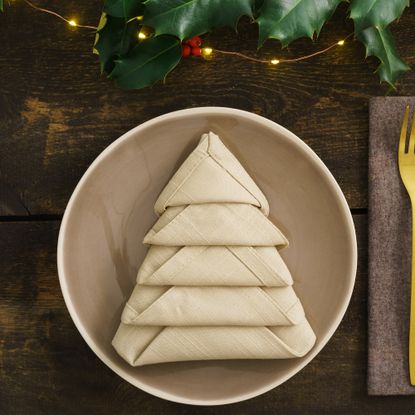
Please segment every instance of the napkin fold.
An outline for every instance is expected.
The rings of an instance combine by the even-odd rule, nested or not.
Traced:
[[[293,285],[292,277],[277,248],[273,247],[217,246],[189,246],[181,247],[152,245],[149,250],[138,272],[137,283],[143,285],[208,286],[280,286]]]
[[[145,244],[169,246],[226,245],[257,246],[274,246],[287,245],[288,241],[278,228],[257,208],[249,204],[239,204],[225,203],[221,204],[207,203],[182,206],[169,207],[143,239]]]
[[[298,324],[304,317],[304,311],[299,300],[291,287],[278,288],[272,287],[197,287],[175,286],[171,287],[155,286],[136,286],[124,309],[121,320],[124,324],[163,326],[218,326],[222,325],[255,326],[289,325]]]
[[[411,243],[411,209],[408,196],[400,178],[398,166],[398,144],[403,116],[406,105],[415,106],[415,98],[381,97],[370,100],[369,172],[369,304],[368,308],[369,326],[368,359],[368,392],[372,395],[399,395],[415,394],[415,388],[409,384],[408,355],[412,247]]]
[[[204,360],[243,359],[284,359],[301,357],[308,353],[315,343],[315,335],[307,320],[303,320],[301,324],[290,326],[258,327],[242,326],[201,326],[179,327],[173,326],[167,327],[139,326],[121,324],[117,331],[113,340],[113,345],[117,351],[130,365],[135,366],[176,361]]]
[[[214,133],[203,134],[200,143],[175,174],[160,195],[155,205],[156,214],[162,215],[145,236],[144,243],[150,245],[149,251],[138,272],[136,285],[122,313],[121,323],[112,343],[117,352],[131,365],[136,366],[158,363],[190,360],[295,358],[305,355],[315,343],[315,334],[306,319],[304,310],[292,287],[293,279],[278,250],[288,246],[288,241],[279,229],[267,218],[269,207],[264,195],[238,161]]]
[[[168,206],[183,206],[193,204],[216,203],[238,203],[251,204],[260,208],[266,216],[269,212],[269,206],[265,196],[233,154],[229,151],[216,134],[203,134],[199,144],[179,168],[161,193],[155,205],[156,214],[162,214]]]

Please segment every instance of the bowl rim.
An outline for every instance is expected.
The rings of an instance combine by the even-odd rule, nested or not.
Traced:
[[[141,124],[126,132],[104,149],[94,160],[80,179],[73,192],[66,207],[62,220],[59,232],[57,248],[57,266],[60,286],[67,309],[77,329],[88,345],[101,361],[122,378],[141,390],[163,399],[183,404],[209,406],[229,404],[243,401],[261,395],[282,384],[302,370],[326,345],[337,329],[348,307],[353,291],[356,278],[357,264],[357,239],[352,215],[346,199],[339,185],[332,174],[324,163],[314,151],[303,141],[293,133],[277,123],[259,115],[242,110],[226,107],[207,106],[179,110],[160,115]],[[313,162],[325,177],[329,185],[335,193],[340,206],[341,215],[347,226],[348,237],[351,242],[351,266],[348,281],[347,294],[344,298],[339,312],[325,335],[320,338],[320,343],[318,347],[314,347],[293,373],[288,374],[276,381],[259,388],[254,391],[227,398],[213,400],[193,399],[175,395],[148,385],[136,379],[111,362],[95,343],[84,326],[76,311],[71,299],[65,274],[64,259],[66,231],[69,225],[72,208],[86,181],[99,164],[114,150],[139,131],[166,120],[202,114],[235,115],[246,118],[263,125],[290,139],[298,146],[309,155]]]

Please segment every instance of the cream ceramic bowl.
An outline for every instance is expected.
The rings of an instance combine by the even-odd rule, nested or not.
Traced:
[[[285,382],[312,360],[328,341],[338,326],[348,305],[355,281],[357,250],[353,221],[346,201],[336,181],[316,154],[296,136],[279,125],[257,115],[235,109],[216,107],[203,107],[169,113],[144,123],[123,135],[98,156],[79,182],[69,202],[61,226],[58,245],[58,266],[61,288],[70,314],[83,338],[100,359],[120,376],[140,389],[165,399],[188,404],[207,405],[227,404],[257,396]],[[138,268],[147,252],[141,241],[156,219],[153,208],[157,197],[172,175],[196,145],[202,133],[210,130],[218,134],[252,176],[269,200],[271,220],[280,227],[290,241],[290,247],[281,252],[295,279],[295,288],[317,337],[317,344],[305,358],[282,360],[222,361],[174,363],[132,368],[120,358],[111,346],[111,341],[119,323],[122,309],[133,288]]]

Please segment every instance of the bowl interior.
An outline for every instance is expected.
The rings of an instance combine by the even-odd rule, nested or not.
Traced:
[[[356,246],[353,226],[347,205],[332,177],[315,154],[296,137],[276,124],[257,116],[240,111],[220,108],[202,108],[172,113],[144,124],[129,132],[102,153],[87,172],[76,189],[65,214],[59,242],[58,264],[63,293],[72,317],[84,338],[99,357],[122,377],[146,391],[168,399],[187,403],[212,404],[233,402],[257,395],[281,383],[296,373],[321,350],[339,324],[350,298],[355,276],[356,260]],[[295,282],[294,288],[302,302],[309,320],[317,336],[317,342],[313,350],[302,359],[262,361],[227,361],[174,363],[132,368],[119,357],[110,344],[119,323],[122,309],[133,288],[138,268],[147,251],[142,242],[144,235],[156,220],[153,207],[157,197],[172,175],[196,145],[202,133],[210,130],[216,132],[251,175],[268,198],[270,206],[270,218],[287,236],[290,246],[281,252],[291,271]]]

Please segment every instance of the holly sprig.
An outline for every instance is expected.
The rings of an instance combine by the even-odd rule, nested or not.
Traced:
[[[230,26],[235,29],[241,16],[249,16],[259,27],[259,48],[270,38],[279,40],[284,48],[297,38],[318,36],[324,24],[332,15],[342,0],[155,0],[105,0],[103,12],[104,22],[98,31],[98,36],[95,47],[98,52],[102,69],[123,88],[140,88],[151,85],[156,81],[165,79],[168,73],[175,68],[183,56],[191,55],[188,43],[182,42],[204,34],[218,27]],[[388,26],[400,17],[405,7],[409,6],[409,0],[374,0],[370,1],[350,0],[350,17],[354,22],[356,38],[365,45],[367,56],[373,55],[381,61],[377,72],[381,80],[395,86],[397,79],[410,68],[400,59]],[[141,40],[137,38],[137,32],[143,27],[151,31],[152,35]]]
[[[248,16],[259,28],[258,44],[259,48],[269,39],[278,39],[284,48],[300,37],[317,37],[326,21],[329,20],[340,3],[347,0],[105,0],[98,28],[87,25],[82,25],[66,18],[53,11],[40,7],[27,0],[22,0],[34,9],[54,15],[74,27],[96,30],[94,52],[98,54],[102,70],[122,88],[131,89],[149,86],[160,80],[164,80],[170,71],[174,69],[183,57],[200,56],[202,51],[213,50],[209,48],[200,49],[201,40],[200,36],[216,28],[227,26],[236,29],[239,19],[243,16]],[[394,87],[400,76],[409,70],[409,66],[399,57],[389,25],[400,18],[405,8],[409,6],[409,0],[350,0],[349,17],[354,21],[354,37],[366,47],[366,56],[375,56],[380,62],[377,72],[381,82],[385,82]],[[215,50],[219,53],[242,57],[256,62],[273,64],[294,62],[326,52],[336,44],[303,57],[291,59],[280,59],[275,58],[268,60],[250,57],[237,52]],[[0,0],[0,11],[3,11],[4,0]],[[343,45],[345,40],[341,40],[336,45]]]
[[[367,56],[376,56],[381,62],[377,70],[380,80],[388,83],[393,86],[401,75],[410,69],[408,65],[400,58],[395,45],[393,37],[388,27],[392,22],[400,18],[405,8],[409,6],[409,0],[371,0],[370,2],[359,0],[352,0],[350,7],[350,16],[354,22],[356,38],[364,44]]]

